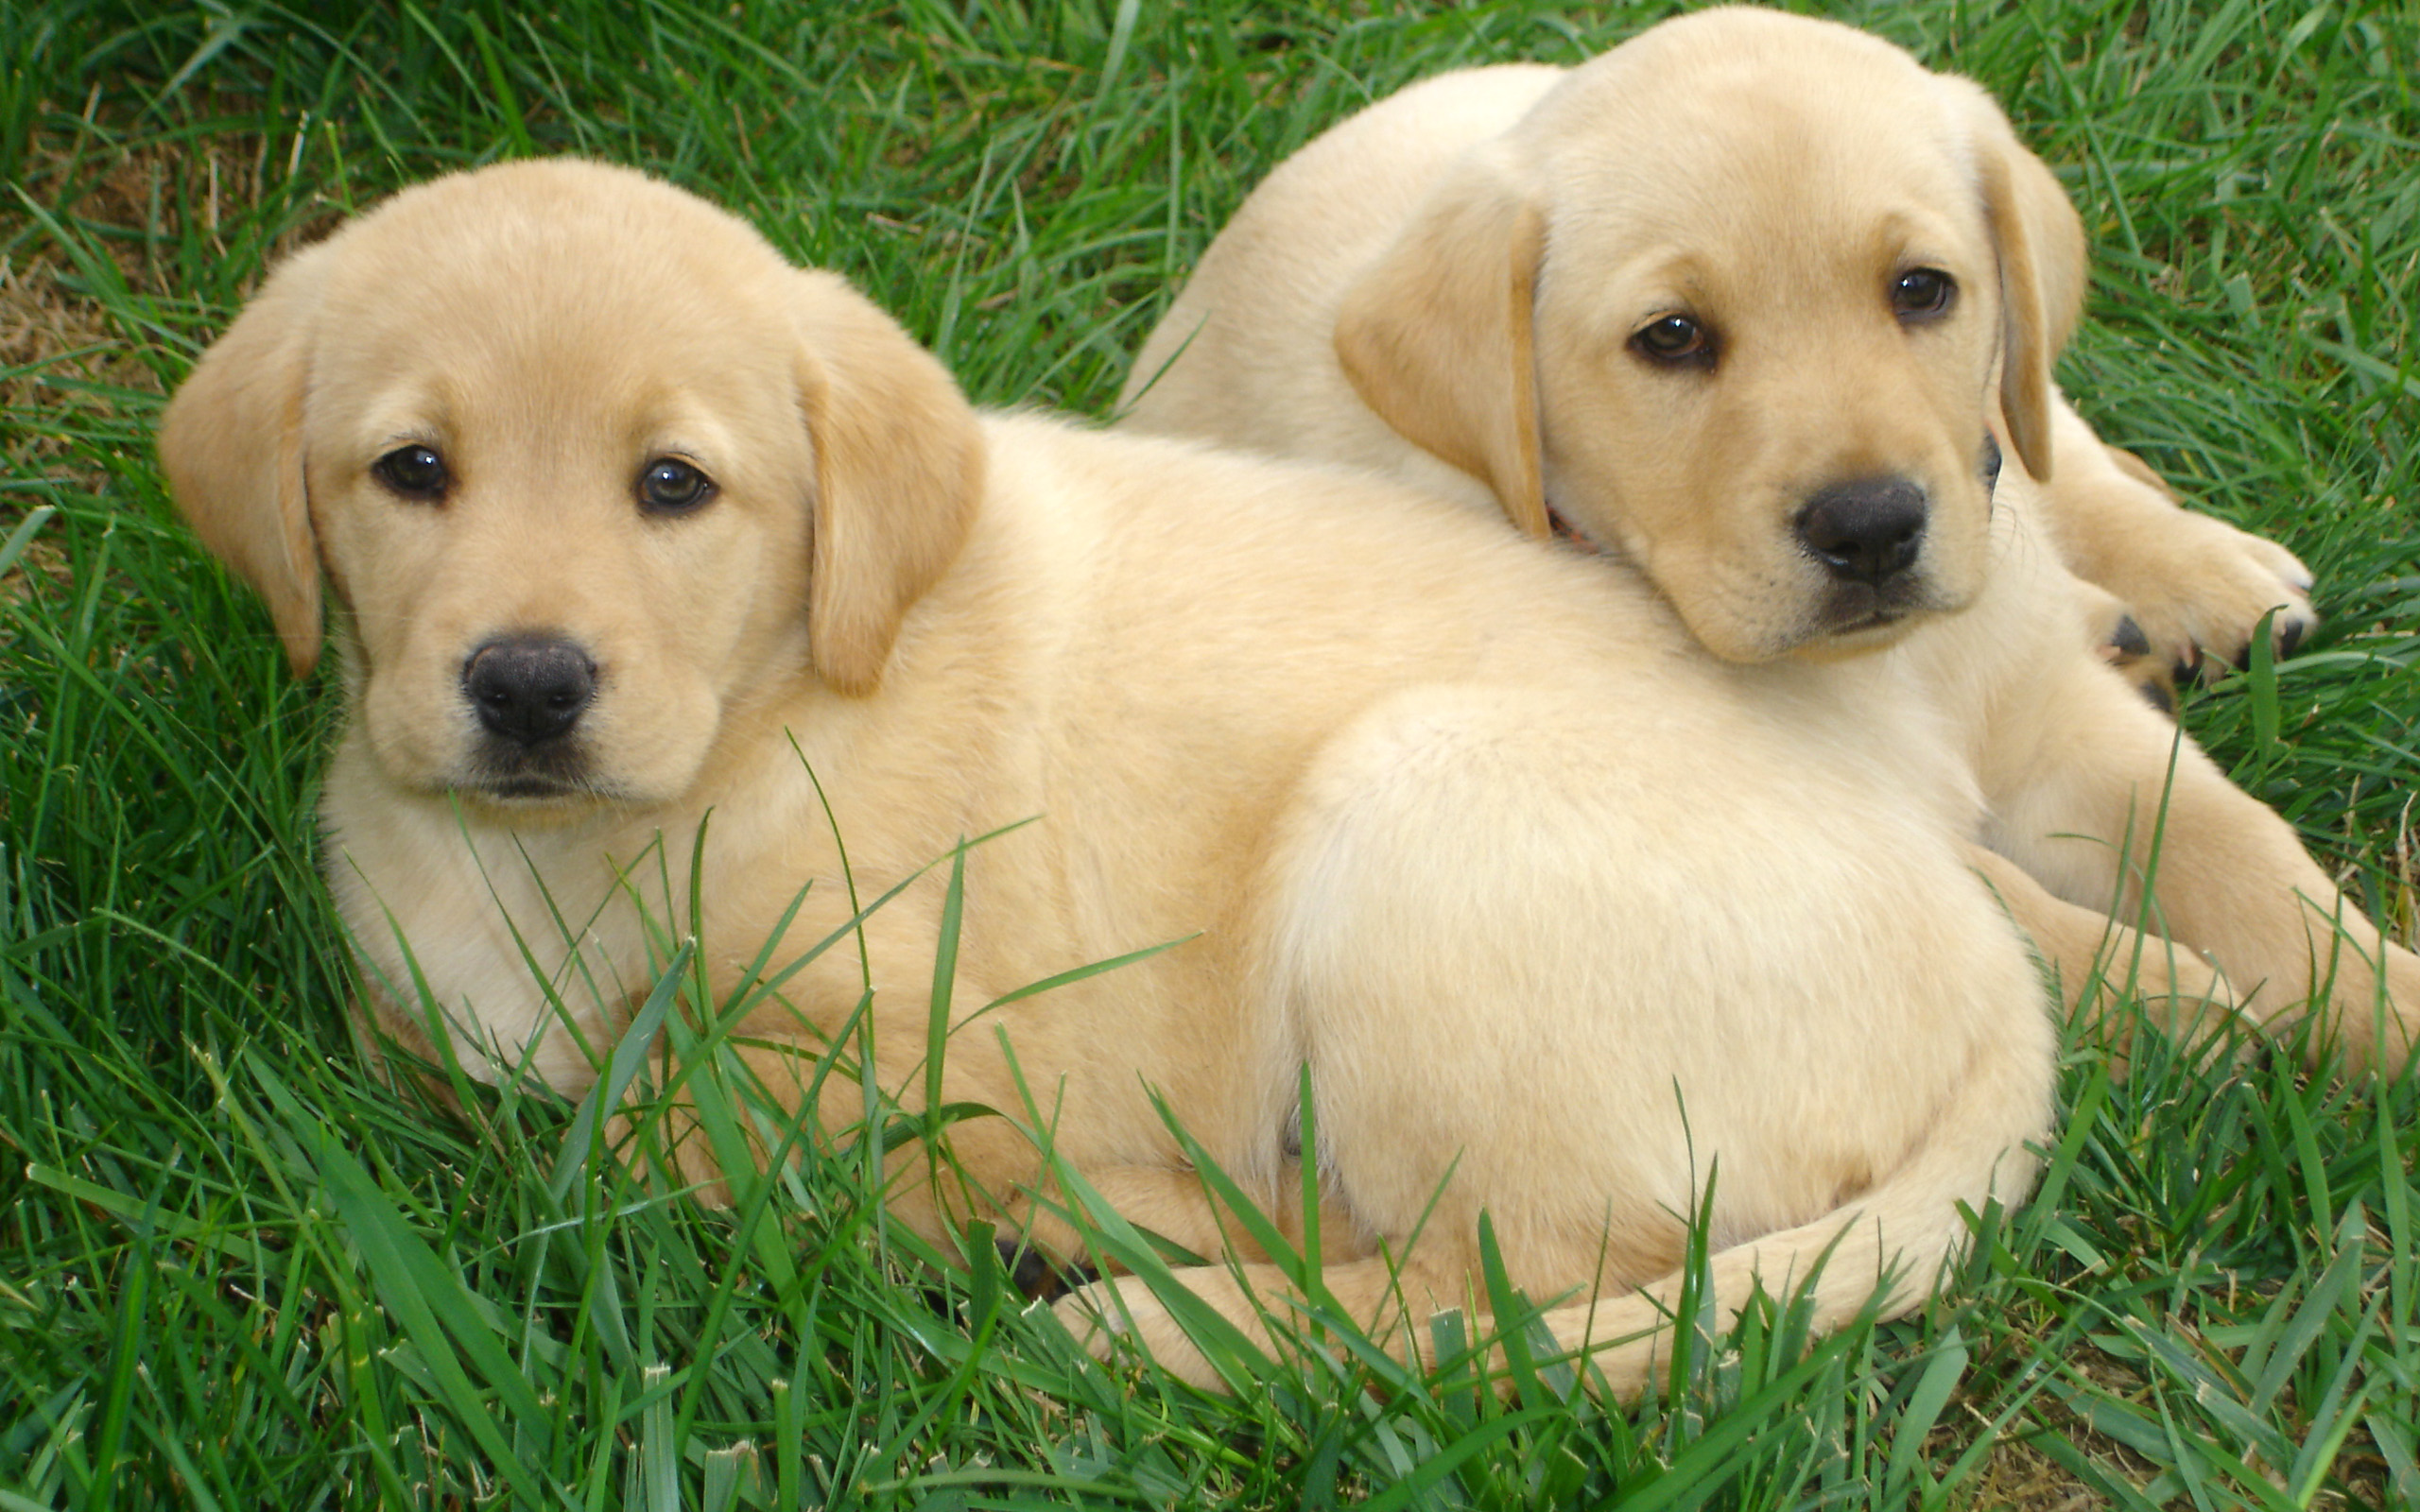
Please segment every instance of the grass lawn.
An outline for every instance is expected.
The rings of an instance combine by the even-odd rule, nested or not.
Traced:
[[[941,352],[979,400],[1100,413],[1172,285],[1255,178],[1323,125],[1414,77],[1478,60],[1581,59],[1663,13],[1514,1],[1449,7],[1008,0],[616,0],[326,6],[13,0],[0,15],[0,1508],[426,1506],[1572,1506],[2420,1507],[2420,1093],[2302,1078],[2280,1057],[2204,1071],[2153,1050],[2121,1084],[2088,1047],[2069,1054],[2058,1145],[2032,1204],[1991,1218],[1956,1284],[1920,1318],[1807,1345],[1786,1307],[1688,1348],[1657,1400],[1610,1412],[1545,1369],[1509,1401],[1344,1359],[1236,1399],[1200,1397],[1134,1362],[1096,1366],[988,1264],[943,1270],[868,1202],[868,1160],[823,1156],[716,1212],[587,1160],[575,1109],[532,1094],[483,1098],[469,1128],[374,1082],[344,1034],[347,957],[317,874],[313,820],[333,679],[292,684],[265,614],[174,524],[149,444],[160,401],[277,255],[402,183],[493,158],[572,150],[647,167],[748,215],[795,258],[842,270]],[[2217,512],[2281,537],[2317,569],[2326,627],[2298,656],[2194,696],[2185,722],[2411,938],[2420,656],[2420,16],[2405,0],[1945,4],[1833,8],[1993,88],[2083,206],[2100,277],[2064,380],[2088,416]]]

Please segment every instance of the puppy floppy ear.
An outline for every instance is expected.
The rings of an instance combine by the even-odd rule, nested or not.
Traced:
[[[295,675],[305,675],[316,665],[321,646],[321,603],[318,555],[305,489],[302,432],[311,332],[322,280],[322,255],[314,249],[296,256],[276,269],[225,334],[207,350],[165,409],[158,440],[161,459],[178,507],[205,545],[265,598]]]
[[[815,458],[809,620],[810,650],[819,676],[840,692],[863,696],[876,687],[906,612],[953,561],[971,529],[983,482],[984,450],[977,416],[946,370],[890,318],[834,274],[808,271],[797,274],[802,402]]]
[[[2058,181],[2043,163],[2018,142],[2004,114],[1985,92],[1966,79],[1953,79],[1957,104],[1969,125],[1982,199],[1998,255],[2003,318],[2001,406],[2010,439],[2030,475],[2048,481],[2051,467],[2051,416],[2056,401],[2052,366],[2080,317],[2084,278],[2084,243],[2081,220]]]
[[[2025,226],[2047,325],[2047,349],[2054,361],[2072,336],[2082,314],[2086,280],[2086,245],[2082,219],[2059,180],[2036,154],[2017,145],[2011,165],[2017,216]]]
[[[1550,533],[1544,498],[1533,345],[1533,299],[1544,241],[1544,214],[1513,166],[1484,149],[1462,162],[1439,186],[1394,244],[1347,291],[1333,339],[1342,368],[1364,401],[1398,433],[1446,462],[1490,483],[1515,526],[1534,538]]]

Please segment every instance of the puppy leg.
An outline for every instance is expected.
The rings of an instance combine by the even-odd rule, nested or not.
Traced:
[[[1578,1287],[1558,1288],[1525,1275],[1519,1219],[1493,1207],[1512,1280],[1561,1352],[1582,1361],[1590,1386],[1625,1401],[1651,1391],[1672,1348],[1670,1329],[1693,1293],[1727,1329],[1759,1292],[1778,1297],[1806,1286],[1818,1332],[1842,1328],[1869,1310],[1890,1318],[1917,1306],[1967,1241],[1962,1211],[2023,1196],[2036,1161],[2022,1142],[2039,1137],[2045,1125],[2048,1057],[2038,1038],[2016,1034],[1984,1046],[1940,1106],[1938,1120],[1900,1164],[1816,1218],[1718,1249],[1695,1277],[1670,1267],[1643,1283],[1613,1274],[1614,1233],[1605,1233],[1606,1265]],[[1235,1384],[1212,1361],[1186,1319],[1203,1304],[1256,1349],[1283,1353],[1322,1347],[1323,1330],[1340,1327],[1364,1332],[1403,1360],[1431,1367],[1448,1364],[1443,1349],[1484,1343],[1500,1390],[1512,1386],[1497,1337],[1527,1329],[1530,1320],[1495,1315],[1468,1235],[1438,1220],[1406,1250],[1295,1276],[1268,1265],[1180,1269],[1170,1278],[1188,1297],[1167,1297],[1135,1278],[1103,1279],[1059,1300],[1055,1312],[1094,1354],[1106,1358],[1121,1337],[1138,1346],[1165,1369],[1204,1389]],[[1462,1314],[1460,1329],[1442,1334],[1435,1325],[1446,1311]]]
[[[2200,954],[2169,939],[2140,933],[2101,913],[2055,897],[2014,861],[1977,846],[1968,857],[2055,975],[2064,1005],[2070,1016],[2083,1016],[2121,1059],[2126,1055],[2132,1020],[2115,1013],[2120,1004],[2134,998],[2171,1036],[2187,1044],[2200,1039],[2235,1012],[2235,995],[2221,973]]]
[[[1222,1256],[1248,1263],[1266,1262],[1273,1258],[1253,1229],[1226,1201],[1212,1194],[1200,1173],[1186,1169],[1130,1165],[1083,1170],[1081,1178],[1117,1217],[1194,1255],[1214,1261]],[[1066,1214],[1072,1204],[1054,1185],[1046,1195],[1022,1194],[1009,1205],[1009,1215],[1033,1248],[1062,1269],[1080,1268],[1098,1257]],[[1274,1193],[1248,1194],[1286,1248],[1302,1254],[1309,1237],[1300,1195],[1299,1167],[1288,1162]],[[1317,1217],[1320,1254],[1333,1261],[1367,1253],[1352,1213],[1331,1194],[1322,1191]]]
[[[1995,849],[2068,902],[2144,922],[2147,929],[2207,954],[2233,986],[2253,1019],[2277,1033],[2316,1008],[2350,1070],[2399,1071],[2420,1033],[2420,960],[2359,915],[2307,853],[2285,820],[2234,785],[2195,746],[2089,657],[2047,666],[2030,684],[2040,703],[2003,711],[2005,719],[2034,725],[2038,735],[2023,768],[1986,774]]]
[[[1009,1117],[979,1113],[955,1118],[938,1130],[908,1131],[923,1101],[921,1033],[875,1032],[876,1058],[870,1066],[823,1041],[784,1006],[752,1016],[722,1042],[712,1091],[698,1082],[705,1069],[683,1065],[660,1041],[653,1051],[651,1107],[626,1106],[607,1125],[608,1143],[628,1162],[639,1159],[638,1125],[647,1121],[668,1177],[706,1206],[727,1206],[735,1196],[730,1172],[741,1160],[760,1171],[812,1151],[817,1159],[880,1161],[879,1196],[893,1219],[943,1249],[969,1221],[1012,1222],[1012,1205],[1043,1177],[1044,1158],[1025,1125]],[[940,1105],[954,1108],[1014,1108],[995,1050],[977,1036],[960,1038],[944,1069]],[[987,1001],[963,983],[964,1000]],[[885,1040],[901,1047],[894,1057],[881,1048]]]
[[[2312,575],[2292,554],[2275,543],[2180,506],[2153,472],[2132,455],[2103,443],[2064,400],[2053,419],[2055,469],[2043,490],[2044,513],[2072,571],[2122,599],[2144,640],[2145,686],[2159,687],[2169,677],[2211,672],[2221,663],[2243,665],[2252,633],[2264,614],[2277,610],[2271,629],[2278,654],[2290,654],[2319,623],[2309,600]]]
[[[1483,1329],[1487,1315],[1451,1263],[1437,1264],[1426,1253],[1403,1259],[1368,1258],[1318,1268],[1308,1288],[1286,1270],[1270,1264],[1178,1268],[1170,1275],[1188,1297],[1165,1300],[1138,1278],[1108,1278],[1080,1288],[1053,1304],[1060,1320],[1098,1357],[1107,1358],[1121,1337],[1132,1343],[1164,1369],[1196,1386],[1216,1391],[1228,1383],[1182,1318],[1189,1303],[1204,1304],[1261,1353],[1281,1355],[1319,1347],[1324,1331],[1340,1327],[1362,1332],[1389,1346],[1398,1358],[1436,1365],[1428,1324],[1440,1312],[1459,1310]],[[1478,1329],[1465,1329],[1465,1337],[1482,1337]],[[1535,1299],[1542,1303],[1557,1299],[1550,1292]]]
[[[676,1087],[664,1103],[650,1109],[637,1104],[638,1089],[634,1085],[605,1126],[606,1146],[634,1167],[644,1160],[641,1125],[653,1125],[653,1146],[663,1159],[666,1174],[705,1207],[729,1207],[735,1194],[694,1091]],[[747,1147],[750,1163],[761,1169],[775,1156],[761,1119],[750,1116],[760,1096],[781,1110],[780,1123],[798,1128],[803,1140],[832,1131],[833,1120],[823,1118],[824,1130],[808,1130],[793,1111],[805,1106],[805,1087],[816,1054],[803,1046],[793,1053],[760,1045],[740,1047],[735,1051],[745,1085],[730,1086],[729,1109],[737,1116],[734,1131]],[[669,1087],[679,1073],[659,1046],[649,1054],[656,1074]]]

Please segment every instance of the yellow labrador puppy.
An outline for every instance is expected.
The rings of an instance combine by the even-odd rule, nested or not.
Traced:
[[[2023,1194],[2048,1116],[2054,1040],[2033,964],[1964,855],[1978,800],[1929,694],[1889,659],[1731,663],[1705,653],[1646,588],[1525,543],[1480,515],[1373,479],[971,409],[938,364],[835,276],[793,269],[737,220],[634,172],[565,162],[500,166],[414,188],[281,266],[174,398],[160,440],[174,492],[204,541],[264,594],[296,667],[314,663],[330,610],[347,708],[323,805],[331,884],[372,984],[424,983],[422,1000],[364,1005],[406,1042],[430,1029],[476,1074],[586,1089],[655,974],[646,917],[697,921],[717,991],[842,929],[858,898],[904,885],[851,947],[816,956],[733,1040],[767,1088],[830,1136],[863,1125],[870,1095],[804,1093],[824,1057],[872,1046],[851,1069],[911,1109],[938,1097],[1000,1110],[954,1126],[955,1165],[903,1167],[889,1200],[936,1239],[958,1216],[1022,1212],[1046,1174],[1025,1113],[1042,1108],[1057,1151],[1133,1220],[1215,1256],[1223,1237],[1154,1096],[1265,1206],[1281,1211],[1302,1066],[1315,1085],[1319,1165],[1342,1240],[1327,1285],[1376,1328],[1461,1304],[1477,1280],[1477,1218],[1490,1212],[1512,1276],[1622,1392],[1643,1383],[1702,1180],[1711,1168],[1720,1305],[1814,1274],[1823,1322],[1854,1316],[1885,1274],[1910,1306],[1966,1233],[1958,1208]],[[960,839],[1033,820],[968,852],[948,1012],[983,1020],[925,1064],[948,857]],[[1210,1371],[1150,1297],[1087,1296],[1197,1380]],[[1244,1284],[1283,1293],[1270,1267],[1179,1273],[1249,1328]],[[1092,960],[1184,940],[1132,966],[984,1011],[1015,989]],[[1939,531],[1979,538],[1979,507]]]
[[[1895,368],[1836,321],[1882,302],[1910,343],[1989,287],[1962,288],[1925,260],[1945,218],[1983,205],[2013,263],[1967,269],[1989,284],[2007,273],[2008,425],[2020,456],[2046,479],[2053,428],[2091,455],[2082,475],[2055,479],[2045,519],[2069,565],[2125,602],[2161,661],[2238,660],[2254,626],[2271,609],[2287,647],[2313,626],[2308,569],[2281,547],[2176,506],[2139,461],[2101,446],[2052,388],[2048,366],[2080,316],[2084,272],[2082,228],[2059,183],[1970,81],[1928,74],[1895,46],[1835,24],[1754,9],[1720,9],[1665,24],[1580,70],[1517,64],[1461,72],[1420,83],[1338,126],[1274,171],[1226,227],[1138,357],[1121,404],[1143,427],[1245,439],[1257,450],[1345,459],[1505,510],[1526,530],[1544,533],[1547,499],[1610,485],[1624,495],[1602,543],[1634,553],[1719,655],[1768,655],[1789,641],[1818,551],[1770,528],[1771,499],[1708,511],[1698,502],[1786,463],[1731,455],[1743,434],[1778,442],[1853,410],[1867,428],[1900,396],[1868,390]],[[1945,352],[1897,368],[1936,386],[1926,402],[1945,403]],[[1732,598],[1755,570],[1788,592]]]
[[[2420,1021],[2420,961],[2354,916],[2282,820],[2247,796],[2100,664],[2091,647],[2111,605],[2061,565],[2063,554],[2092,566],[2175,644],[2235,645],[2271,605],[2307,623],[2300,565],[2265,542],[2176,507],[2099,441],[2052,387],[2050,362],[2080,309],[2082,232],[2055,180],[1972,82],[1927,73],[1902,50],[1846,26],[1775,12],[1726,8],[1666,23],[1577,70],[1497,66],[1430,79],[1344,121],[1278,168],[1220,234],[1139,358],[1127,395],[1132,426],[1361,467],[1602,550],[1653,586],[1710,652],[1750,665],[1895,649],[1956,729],[1989,808],[1979,837],[2066,905],[1989,859],[1981,862],[2073,991],[2108,943],[2103,913],[2157,919],[2169,938],[2205,953],[2269,1022],[2298,1016],[2317,990],[2345,1021],[2348,1059],[2400,1064]],[[2146,987],[2188,1002],[2210,986],[2189,958],[2155,951]],[[2001,471],[2000,438],[2046,489],[2016,488]],[[2121,976],[2144,942],[2119,934]],[[2156,900],[2137,895],[2156,849]]]

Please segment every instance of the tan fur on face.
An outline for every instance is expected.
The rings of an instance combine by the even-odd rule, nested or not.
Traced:
[[[793,271],[730,217],[629,172],[557,163],[493,168],[406,193],[279,274],[178,396],[162,443],[183,507],[233,566],[261,584],[302,662],[318,561],[348,666],[346,725],[324,789],[330,883],[372,985],[364,1013],[486,1076],[582,1091],[661,971],[665,931],[696,929],[711,990],[730,992],[758,959],[799,964],[730,1041],[810,1138],[858,1130],[868,1100],[841,1073],[811,1106],[804,1088],[842,1030],[881,1094],[997,1109],[954,1125],[952,1166],[899,1155],[892,1211],[938,1243],[970,1215],[1028,1222],[1055,1190],[1028,1126],[1128,1216],[1245,1269],[1187,1269],[1183,1283],[1254,1330],[1237,1277],[1272,1295],[1288,1283],[1222,1228],[1163,1108],[1266,1209],[1288,1201],[1303,1068],[1312,1075],[1331,1295],[1390,1339],[1479,1284],[1478,1214],[1494,1223],[1513,1285],[1582,1298],[1548,1320],[1624,1393],[1642,1387],[1710,1164],[1719,1308],[1823,1268],[1818,1323],[1853,1317],[1889,1273],[1893,1306],[1913,1305],[1966,1235],[1960,1210],[2022,1194],[2048,1116],[2054,1041],[2032,963],[1967,861],[1978,804],[1955,738],[1900,661],[1726,662],[1703,653],[1656,595],[1465,510],[1365,478],[974,410],[906,335],[831,276]],[[497,790],[464,658],[495,634],[544,629],[594,654],[595,699],[563,731],[584,778],[541,799]],[[927,1033],[954,847],[1005,829],[966,854],[945,1064],[929,1066]],[[1110,1283],[1070,1308],[1118,1315],[1183,1372],[1210,1379],[1169,1317]],[[664,455],[692,458],[721,492],[678,518],[642,510],[635,480]],[[441,500],[399,496],[374,466],[403,443],[442,452],[456,481]],[[1046,977],[1173,941],[1132,966],[1003,1003]],[[851,901],[898,891],[856,932]]]
[[[2316,991],[2351,1063],[2400,1065],[2420,1027],[2420,961],[2357,916],[2277,816],[2236,788],[2094,654],[2131,611],[2156,657],[2233,644],[2274,604],[2282,638],[2310,624],[2301,566],[2280,549],[2179,508],[2099,440],[2049,384],[2048,360],[2072,331],[2083,290],[2080,226],[2055,179],[1970,82],[1929,74],[1891,45],[1829,22],[1729,8],[1664,24],[1581,68],[1488,67],[1423,81],[1341,123],[1277,168],[1235,215],[1140,354],[1127,391],[1130,424],[1280,455],[1362,466],[1544,534],[1551,511],[1611,548],[1606,577],[1654,586],[1709,651],[1739,661],[1889,649],[1951,728],[1988,804],[1974,858],[2077,996],[2112,954],[2188,1023],[2214,994],[2274,1025],[2301,1015]],[[1827,632],[1821,577],[1790,534],[1789,519],[1810,485],[1870,471],[1920,478],[1930,497],[1922,604],[1894,627]],[[1709,321],[1727,347],[1702,371],[1656,369],[1629,345],[1645,321],[1677,310]],[[1913,264],[1948,271],[1962,287],[1960,318],[1911,326],[1893,320],[1881,296],[1894,270]],[[1987,428],[2012,452],[1994,502],[1976,467]],[[2168,935],[2149,941],[2111,925],[2111,914]],[[2070,562],[2131,601],[2123,606],[2071,575]]]

